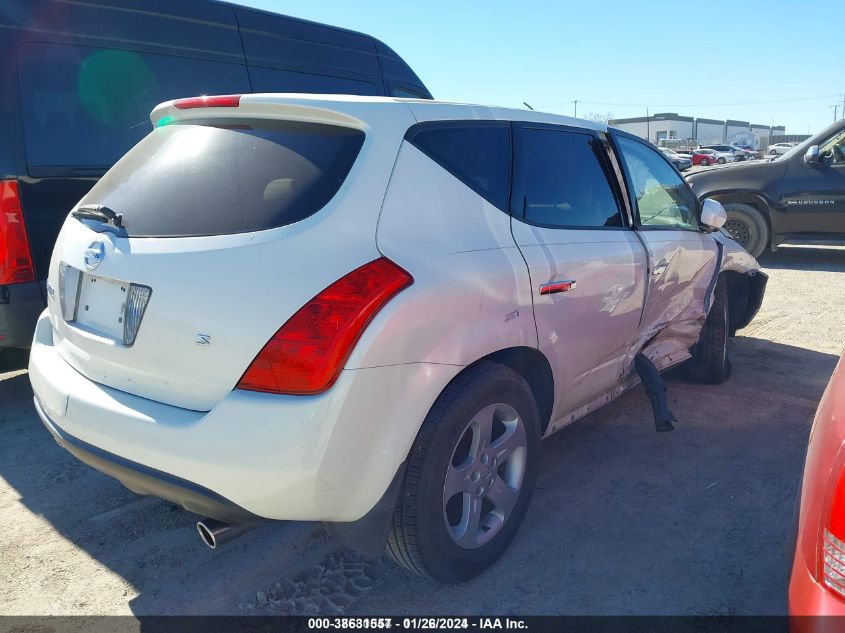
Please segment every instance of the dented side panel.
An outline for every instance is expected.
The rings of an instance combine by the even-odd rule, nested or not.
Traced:
[[[713,284],[719,262],[720,249],[711,234],[677,230],[638,231],[638,233],[648,253],[649,261],[647,285],[648,289],[637,338],[626,356],[626,368],[630,371],[635,356],[641,351],[660,369],[689,357],[689,350],[697,341],[709,308]]]

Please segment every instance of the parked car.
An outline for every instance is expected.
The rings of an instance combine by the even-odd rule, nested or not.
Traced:
[[[735,158],[733,154],[729,152],[724,152],[708,148],[699,148],[694,152],[701,154],[705,154],[709,155],[708,162],[703,164],[724,164],[730,162],[734,162]]]
[[[702,147],[706,149],[711,149],[719,153],[732,155],[735,161],[740,162],[749,158],[749,152],[740,147],[732,145],[708,145]]]
[[[775,143],[777,144],[770,145],[766,153],[771,156],[780,156],[788,152],[798,144],[795,143]]]
[[[845,452],[843,442],[845,435],[845,354],[842,355],[817,409],[810,436],[799,500],[799,512],[788,598],[789,613],[793,616],[816,616],[812,618],[797,617],[792,623],[791,630],[797,632],[835,631],[837,623],[831,619],[826,620],[819,616],[845,616]]]
[[[709,197],[721,201],[729,214],[725,229],[751,253],[758,257],[768,246],[775,250],[779,244],[815,244],[820,245],[845,244],[845,125],[845,121],[839,120],[774,161],[756,162],[728,169],[689,175],[688,180],[700,199]]]
[[[29,364],[37,411],[50,432],[74,455],[139,492],[167,498],[194,512],[231,524],[281,520],[326,520],[343,541],[363,551],[388,553],[407,569],[445,581],[461,581],[483,571],[504,551],[523,519],[537,474],[539,440],[617,397],[639,381],[631,370],[635,358],[649,358],[659,371],[691,359],[690,371],[702,381],[718,383],[729,375],[728,336],[751,321],[762,298],[766,278],[753,258],[718,229],[725,217],[718,202],[699,204],[677,171],[648,141],[596,123],[534,112],[435,102],[306,95],[245,95],[188,99],[162,104],[151,115],[155,130],[118,162],[72,210],[61,230],[50,265],[47,308],[37,323]],[[201,523],[201,533],[212,544],[237,530],[230,525]]]
[[[45,281],[50,253],[65,214],[111,165],[149,131],[148,113],[155,105],[168,99],[197,94],[260,92],[310,92],[430,98],[429,92],[410,68],[387,46],[367,35],[230,4],[200,0],[145,0],[142,13],[136,0],[93,0],[79,4],[55,0],[10,0],[0,5],[0,53],[7,63],[0,120],[0,192],[4,212],[0,214],[0,236],[6,236],[7,246],[0,251],[0,347],[29,347],[36,318],[46,305]]]
[[[678,153],[670,149],[662,147],[657,148],[669,159],[669,161],[677,167],[679,171],[684,171],[693,165],[691,158]]]
[[[692,151],[692,163],[695,165],[707,166],[711,165],[718,164],[721,156],[723,164],[727,159],[714,150],[704,149],[697,149]]]

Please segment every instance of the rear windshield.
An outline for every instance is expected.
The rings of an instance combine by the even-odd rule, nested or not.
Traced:
[[[291,122],[262,122],[259,127],[254,122],[229,121],[224,125],[172,124],[157,128],[139,143],[106,174],[83,199],[81,204],[103,205],[121,215],[129,237],[181,237],[229,234],[264,230],[294,223],[316,213],[335,195],[350,171],[364,140],[362,131],[337,126]]]

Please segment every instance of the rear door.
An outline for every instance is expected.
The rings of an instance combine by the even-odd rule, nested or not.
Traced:
[[[555,375],[556,405],[552,420],[574,411],[621,381],[626,355],[636,336],[643,303],[646,257],[642,246],[626,222],[620,193],[607,176],[612,173],[600,136],[588,130],[524,123],[515,127],[515,185],[512,200],[512,233],[529,267],[540,350],[549,358]]]
[[[612,131],[614,144],[625,172],[627,186],[635,213],[636,232],[646,247],[648,255],[648,272],[647,293],[640,328],[638,349],[645,344],[645,352],[659,368],[676,363],[689,356],[688,349],[697,341],[700,328],[707,311],[706,302],[719,264],[717,243],[713,236],[700,230],[698,202],[683,179],[665,158],[648,143],[634,136]]]
[[[817,163],[805,164],[802,156],[795,156],[790,160],[783,182],[781,214],[783,232],[808,237],[814,234],[827,239],[841,239],[845,234],[845,129],[841,129],[819,144],[820,158]]]

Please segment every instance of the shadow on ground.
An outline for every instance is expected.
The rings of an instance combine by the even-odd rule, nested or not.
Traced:
[[[526,522],[506,555],[490,572],[464,585],[443,587],[379,562],[372,566],[377,587],[345,607],[348,612],[384,613],[771,614],[784,613],[793,507],[807,438],[815,407],[836,362],[836,356],[740,336],[735,342],[733,378],[721,386],[692,385],[670,376],[668,399],[679,421],[673,433],[656,435],[647,401],[641,389],[544,441],[540,480]],[[334,548],[315,525],[279,524],[258,529],[213,553],[200,544],[193,527],[195,517],[167,503],[138,497],[116,482],[75,461],[52,441],[32,410],[27,375],[0,380],[0,430],[0,476],[13,491],[0,495],[2,541],[15,547],[3,555],[11,575],[26,574],[30,584],[20,591],[43,591],[56,598],[55,611],[88,613],[128,606],[133,613],[238,613],[238,604],[297,572],[319,564]],[[6,606],[24,604],[11,583],[0,591]],[[120,578],[98,586],[102,565]],[[128,598],[116,593],[121,578],[133,589]],[[98,602],[90,604],[63,597],[76,592]],[[255,612],[284,612],[284,607],[262,604]]]
[[[811,270],[825,272],[845,272],[845,248],[791,247],[780,247],[775,253],[767,252],[758,259],[763,268],[780,269]]]
[[[598,412],[544,441],[540,479],[525,523],[504,558],[486,574],[462,586],[442,586],[384,566],[378,590],[355,608],[359,613],[630,614],[785,614],[790,540],[796,496],[809,431],[815,408],[837,360],[836,356],[740,336],[733,350],[734,374],[726,384],[716,386],[688,384],[673,374],[668,381],[669,402],[679,421],[674,432],[656,435],[647,399],[641,387]]]

